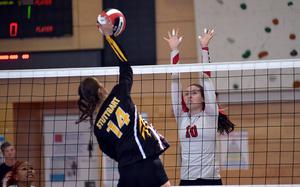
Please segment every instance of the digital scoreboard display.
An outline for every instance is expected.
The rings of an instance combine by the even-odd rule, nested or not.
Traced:
[[[73,32],[72,15],[72,0],[0,0],[0,39],[9,38],[23,38],[46,37],[55,37],[72,36]]]

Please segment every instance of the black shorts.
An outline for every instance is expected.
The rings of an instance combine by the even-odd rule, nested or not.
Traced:
[[[216,180],[206,179],[197,179],[195,180],[181,180],[179,185],[182,186],[193,186],[208,185],[222,185],[222,180],[220,179]]]
[[[120,168],[119,167],[120,178],[118,183],[118,187],[159,187],[164,184],[169,180],[165,171],[163,165],[161,161],[158,157],[154,157],[156,158],[151,158],[143,160],[139,162]]]

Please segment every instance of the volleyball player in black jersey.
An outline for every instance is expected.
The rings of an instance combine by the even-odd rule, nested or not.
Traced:
[[[133,82],[133,72],[126,56],[112,35],[112,25],[108,22],[107,24],[97,25],[116,55],[119,61],[119,83],[111,90],[110,94],[97,79],[93,77],[85,78],[80,84],[78,91],[79,96],[78,105],[81,114],[79,118],[78,123],[84,120],[89,120],[94,129],[94,133],[97,138],[98,143],[101,150],[110,157],[118,162],[118,166],[120,177],[117,187],[157,187],[161,186],[166,187],[171,186],[162,163],[159,157],[169,146],[164,137],[155,130],[152,125],[147,123],[138,112],[136,107],[132,100],[130,95]],[[93,119],[95,111],[99,111],[93,123]]]

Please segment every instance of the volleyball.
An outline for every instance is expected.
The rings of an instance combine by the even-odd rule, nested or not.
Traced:
[[[101,24],[105,24],[107,20],[106,18],[108,18],[111,23],[112,23],[113,27],[113,35],[116,36],[120,35],[125,30],[126,26],[126,20],[124,15],[120,10],[116,9],[105,9],[99,16],[98,14],[97,23]]]

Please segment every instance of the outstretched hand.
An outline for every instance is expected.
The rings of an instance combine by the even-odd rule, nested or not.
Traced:
[[[179,38],[178,33],[179,33],[178,28],[175,32],[175,29],[172,29],[172,34],[169,30],[168,33],[168,39],[167,37],[163,37],[165,38],[163,39],[167,41],[169,45],[171,50],[175,50],[178,49],[179,44],[182,42],[183,36],[180,36]]]
[[[209,29],[205,28],[203,34],[198,36],[200,43],[201,47],[208,47],[210,40],[213,38],[214,34],[214,29]]]
[[[98,15],[97,22],[97,24],[96,24],[99,31],[104,35],[113,35],[113,25],[110,20],[109,20],[107,16],[104,16]]]

